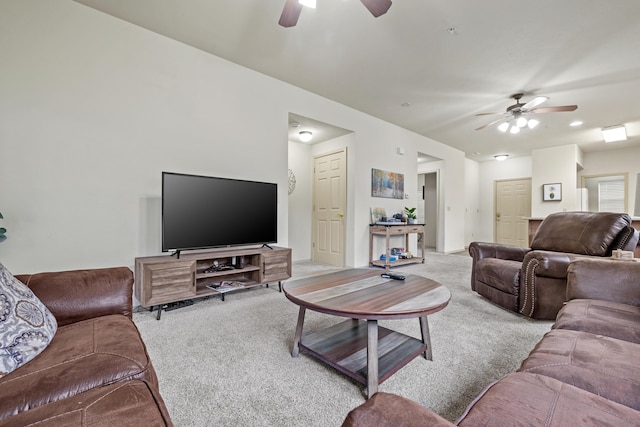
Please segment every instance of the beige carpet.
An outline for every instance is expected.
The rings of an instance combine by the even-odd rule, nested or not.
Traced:
[[[364,402],[365,390],[354,381],[304,354],[295,359],[290,356],[298,308],[277,291],[277,285],[226,295],[226,302],[214,297],[191,306],[163,313],[160,321],[155,321],[155,315],[146,311],[134,313],[134,319],[142,334],[159,377],[161,392],[176,426],[339,426],[350,409]],[[380,391],[396,393],[421,403],[453,422],[477,394],[491,382],[516,369],[543,334],[550,329],[551,322],[534,321],[503,310],[470,291],[470,257],[429,253],[425,263],[394,269],[394,272],[422,275],[441,282],[451,290],[452,300],[446,309],[429,317],[434,361],[417,358],[380,385]],[[318,330],[345,319],[307,311],[306,331]],[[382,325],[418,338],[420,331],[417,319],[380,322]],[[306,262],[294,264],[294,278],[336,270]]]

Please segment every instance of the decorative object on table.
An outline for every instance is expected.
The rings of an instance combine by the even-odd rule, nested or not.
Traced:
[[[553,184],[543,184],[543,201],[562,201],[562,183],[555,183]]]
[[[294,174],[292,170],[288,168],[288,193],[289,195],[293,193],[295,189],[296,183],[296,179]]]
[[[5,233],[7,232],[6,228],[0,227],[0,242],[5,241],[7,237]],[[3,219],[3,216],[0,212],[0,219]]]
[[[370,208],[371,219],[370,220],[370,224],[375,224],[379,222],[387,221],[387,217],[385,208],[375,207],[371,207],[373,208]]]
[[[372,168],[371,183],[371,196],[376,197],[400,199],[404,199],[404,175],[399,173],[389,172]]]
[[[417,217],[415,213],[416,209],[414,206],[414,208],[410,208],[406,207],[404,209],[406,216],[408,220],[408,224],[414,224],[416,221]]]

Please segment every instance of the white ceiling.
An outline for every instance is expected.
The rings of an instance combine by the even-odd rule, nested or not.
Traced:
[[[395,0],[387,14],[375,19],[358,0],[318,0],[317,9],[303,8],[297,27],[283,28],[277,23],[286,0],[75,0],[83,4],[367,113],[464,151],[468,157],[480,161],[491,159],[495,153],[508,153],[513,157],[529,155],[532,149],[576,143],[586,152],[640,145],[640,109],[637,104],[640,93],[640,0]],[[523,103],[540,94],[550,98],[543,106],[578,104],[577,111],[536,115],[542,123],[535,129],[524,131],[517,135],[502,134],[494,126],[478,131],[474,129],[490,121],[492,117],[475,117],[480,112],[501,112],[514,103],[509,96],[524,92]],[[625,123],[630,140],[604,145],[599,128]],[[574,129],[567,125],[577,118],[585,123]]]

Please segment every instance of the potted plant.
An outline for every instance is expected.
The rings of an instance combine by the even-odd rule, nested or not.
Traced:
[[[414,224],[417,218],[415,213],[416,209],[415,207],[413,208],[411,208],[405,207],[404,210],[405,213],[409,224]]]
[[[7,237],[5,233],[7,232],[6,228],[4,228],[0,227],[0,242],[5,241]],[[0,214],[0,219],[4,218],[3,217],[1,213]]]

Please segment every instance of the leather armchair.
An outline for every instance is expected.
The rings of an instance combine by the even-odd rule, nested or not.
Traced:
[[[567,269],[572,261],[580,258],[609,257],[614,250],[620,249],[633,251],[638,243],[639,233],[631,225],[631,218],[626,214],[616,213],[566,212],[558,212],[550,215],[544,219],[533,238],[530,249],[493,243],[472,242],[469,247],[469,252],[473,259],[471,282],[472,289],[491,301],[509,310],[537,319],[554,319],[566,300],[567,278]]]

